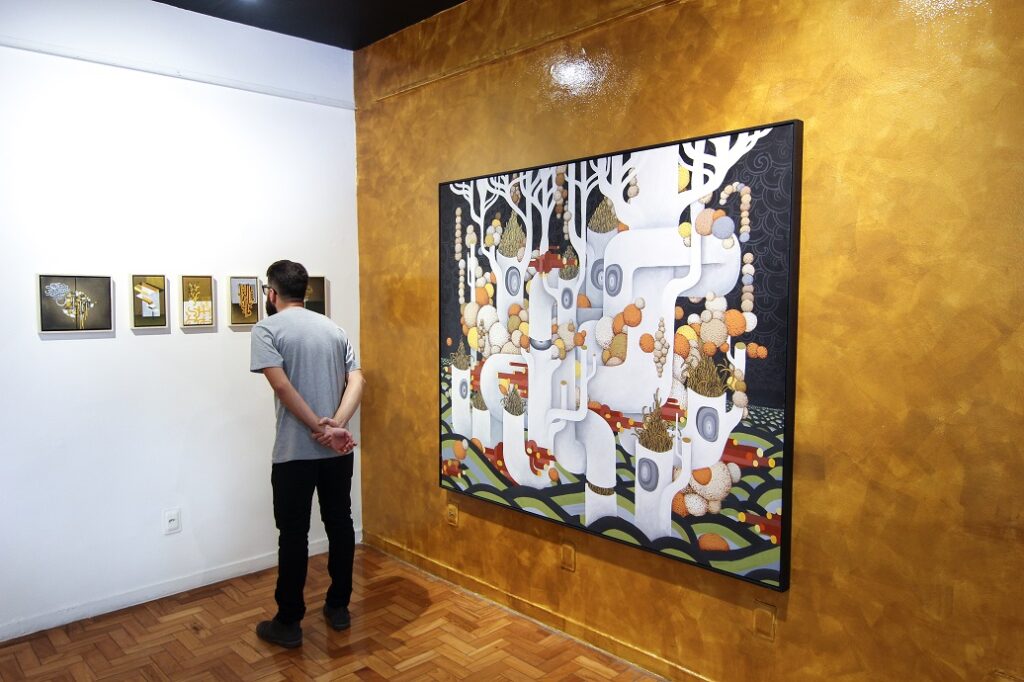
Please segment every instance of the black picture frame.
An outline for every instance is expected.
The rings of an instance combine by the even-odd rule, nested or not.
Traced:
[[[37,279],[38,313],[38,328],[40,334],[51,334],[112,332],[114,328],[113,279],[109,276],[61,275],[40,274]]]
[[[789,590],[793,513],[792,499],[793,467],[793,439],[796,408],[795,404],[800,223],[803,122],[795,119],[630,149],[475,177],[439,183],[439,277],[440,289],[439,312],[439,338],[440,358],[438,394],[441,398],[441,418],[439,432],[440,467],[438,484],[453,493],[470,496],[622,543],[780,592]],[[542,490],[521,485],[510,485],[502,490],[487,490],[486,476],[501,478],[502,473],[487,456],[488,448],[471,440],[472,434],[457,433],[445,415],[452,413],[454,402],[450,377],[454,376],[449,357],[456,349],[460,339],[464,344],[468,339],[461,325],[460,301],[452,290],[459,285],[459,271],[453,253],[467,253],[466,239],[470,222],[476,223],[478,245],[484,242],[487,219],[496,209],[506,215],[512,210],[509,197],[495,202],[484,212],[476,211],[475,221],[470,221],[472,190],[469,195],[453,198],[453,186],[506,176],[511,179],[522,173],[538,173],[543,169],[584,165],[613,157],[632,158],[636,153],[686,145],[725,139],[725,145],[734,144],[745,136],[749,137],[766,129],[771,131],[755,141],[753,147],[726,171],[724,179],[713,191],[713,202],[717,210],[719,194],[724,187],[732,183],[750,186],[751,201],[771,201],[771,206],[765,209],[774,222],[769,228],[775,232],[750,239],[751,250],[758,246],[768,249],[766,256],[768,272],[763,276],[772,278],[768,287],[759,285],[756,272],[752,276],[755,293],[764,288],[774,292],[784,288],[785,296],[775,296],[771,299],[770,318],[758,322],[752,333],[763,327],[757,338],[771,338],[774,347],[760,346],[770,353],[772,372],[772,391],[761,391],[762,400],[776,407],[767,408],[782,413],[781,425],[771,420],[773,438],[769,443],[770,447],[756,449],[756,459],[750,464],[771,463],[769,472],[779,465],[782,477],[778,485],[769,488],[758,500],[771,498],[771,508],[780,510],[778,514],[748,514],[729,507],[729,512],[737,512],[730,519],[730,529],[734,529],[736,521],[757,530],[751,533],[778,547],[777,560],[771,569],[742,572],[747,569],[729,570],[730,565],[742,566],[745,560],[744,553],[731,546],[725,552],[725,556],[737,556],[735,560],[716,558],[722,550],[703,550],[696,535],[687,536],[695,550],[688,559],[681,550],[677,555],[672,554],[673,543],[664,537],[652,540],[641,532],[638,545],[636,535],[631,536],[621,525],[613,522],[601,525],[602,518],[592,527],[579,522],[573,523],[535,511],[530,511],[515,500],[531,498],[531,490]],[[470,466],[457,456],[460,447],[466,459],[474,455],[473,465],[478,469],[491,462],[490,470],[476,477],[476,482],[464,488],[454,480],[463,477]],[[466,218],[462,224],[467,226],[459,236],[464,248],[456,249],[453,225],[453,208],[461,208]],[[750,173],[763,185],[756,188],[734,177],[747,169],[744,160],[761,164]],[[593,202],[583,196],[573,207],[586,220],[594,218]],[[614,488],[617,500],[629,501],[629,488],[617,475]],[[625,461],[616,463],[616,471],[631,466],[629,453],[625,453],[616,435],[616,457],[626,454]],[[534,496],[533,501],[553,511],[551,500]],[[554,252],[556,256],[565,257],[565,243],[559,243]],[[731,291],[724,295],[732,310],[732,293],[739,299],[739,291]],[[469,385],[470,397],[480,380],[472,376]],[[531,209],[533,218],[544,220],[535,203]],[[533,234],[529,247],[539,246],[537,235]],[[577,494],[575,490],[560,496],[564,499]],[[476,282],[467,282],[470,292],[474,292]],[[752,393],[749,399],[752,408],[757,409]],[[690,524],[696,525],[695,517],[688,515]],[[673,335],[673,341],[679,328],[677,319]],[[749,215],[757,216],[756,203]],[[476,273],[466,273],[466,280],[470,280]],[[678,515],[673,513],[669,522],[674,523]],[[475,296],[466,296],[463,300],[473,301]],[[571,484],[579,488],[581,478]],[[741,453],[749,454],[749,449],[739,449]],[[738,484],[732,483],[730,496]],[[695,236],[694,227],[691,223],[691,237]],[[679,228],[681,236],[685,230],[681,223]],[[446,404],[446,379],[449,383]],[[746,541],[751,535],[745,534],[741,537]],[[764,193],[758,200],[755,193]],[[755,262],[763,259],[758,253]],[[549,241],[557,241],[549,234]],[[553,493],[548,498],[559,498]],[[762,551],[773,551],[769,546]],[[639,194],[645,190],[641,184]],[[745,523],[756,518],[755,523]],[[742,474],[747,467],[740,467]],[[730,430],[729,437],[736,431]],[[738,344],[731,351],[736,352]]]

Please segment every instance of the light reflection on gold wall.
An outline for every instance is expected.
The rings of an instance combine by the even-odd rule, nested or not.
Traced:
[[[367,541],[659,672],[685,679],[687,669],[713,680],[984,680],[998,669],[1024,676],[1022,446],[1024,364],[1022,272],[1024,217],[1018,197],[1024,182],[1024,3],[1005,0],[658,2],[615,1],[471,0],[463,5],[357,53],[356,68],[363,365],[371,380],[362,411],[364,519]],[[794,465],[792,590],[783,595],[440,490],[438,478],[438,182],[793,118],[805,121],[797,411]],[[758,600],[778,610],[773,642],[753,634]],[[600,78],[576,82],[564,65],[584,60]],[[577,548],[576,573],[558,568],[562,541]],[[443,523],[448,501],[460,505],[459,528]]]

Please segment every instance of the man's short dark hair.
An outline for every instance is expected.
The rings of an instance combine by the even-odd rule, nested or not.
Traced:
[[[289,300],[304,301],[308,283],[308,274],[306,269],[302,264],[287,260],[279,260],[271,265],[267,270],[267,278],[269,286],[277,292],[279,296]]]

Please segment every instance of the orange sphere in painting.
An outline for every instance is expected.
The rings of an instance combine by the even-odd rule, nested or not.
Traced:
[[[699,468],[692,471],[691,476],[699,485],[707,485],[711,480],[712,476],[712,472],[710,468],[707,467],[703,468]]]
[[[730,547],[727,541],[720,535],[713,533],[708,533],[701,535],[698,539],[698,544],[701,549],[706,552],[729,551]]]
[[[704,355],[710,357],[714,356],[718,349],[718,347],[712,342],[706,342],[702,345],[701,349]]]
[[[654,338],[651,334],[645,333],[640,338],[640,347],[643,352],[648,353],[653,352],[655,346],[655,342]]]
[[[741,311],[733,309],[729,309],[724,314],[724,320],[727,330],[729,336],[735,337],[743,334],[746,330],[746,321]]]
[[[674,353],[684,357],[689,356],[690,348],[689,340],[684,336],[680,334],[674,334]]]
[[[630,304],[625,307],[623,314],[624,323],[631,327],[635,327],[640,324],[642,317],[641,310],[634,304]]]

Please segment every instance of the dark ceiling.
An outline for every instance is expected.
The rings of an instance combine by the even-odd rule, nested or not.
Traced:
[[[223,19],[342,48],[356,50],[460,3],[463,0],[154,0],[169,5]]]

